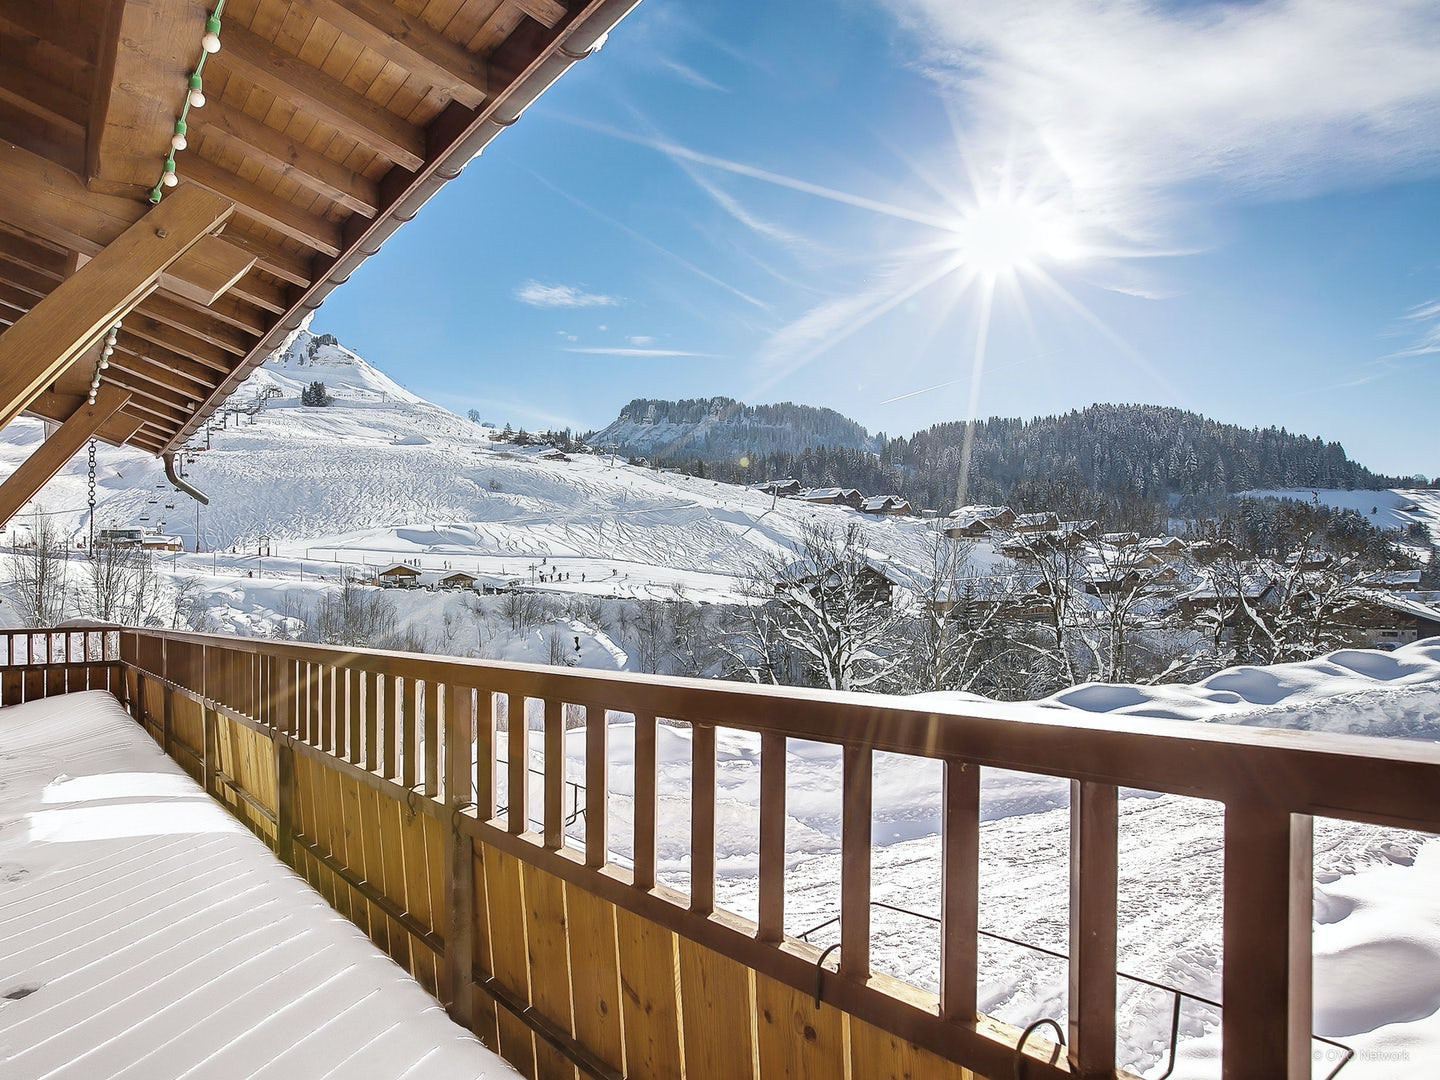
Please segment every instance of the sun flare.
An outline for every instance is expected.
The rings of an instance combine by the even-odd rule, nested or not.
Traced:
[[[1077,227],[1048,205],[1023,200],[981,201],[961,216],[952,228],[957,262],[979,274],[994,278],[1039,265],[1074,261],[1082,255],[1082,249]]]

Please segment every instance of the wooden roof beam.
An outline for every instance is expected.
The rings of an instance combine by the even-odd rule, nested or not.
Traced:
[[[130,401],[130,393],[116,386],[101,384],[93,404],[88,401],[62,422],[0,486],[0,527],[6,524],[22,506],[37,494],[107,421]],[[136,418],[133,428],[138,428],[141,422]]]
[[[209,319],[178,302],[166,297],[153,295],[137,308],[143,314],[184,334],[236,356],[245,356],[254,345],[253,338],[246,332],[229,325]]]
[[[83,136],[85,128],[86,105],[80,98],[64,89],[51,77],[26,68],[7,58],[6,62],[0,64],[0,100],[73,136]]]
[[[393,113],[238,24],[225,29],[223,49],[211,60],[228,72],[239,75],[333,127],[409,171],[419,170],[425,161],[425,133]]]
[[[515,6],[548,29],[555,27],[568,13],[565,5],[555,0],[512,0]]]
[[[235,202],[237,216],[274,230],[324,254],[334,256],[339,254],[342,242],[340,225],[304,211],[277,195],[262,190],[206,159],[193,154],[185,161],[182,184],[193,183]]]
[[[230,107],[222,100],[207,106],[202,115],[197,114],[194,130],[208,140],[213,137],[230,145],[246,156],[284,175],[299,185],[353,212],[372,218],[376,215],[379,205],[379,195],[376,183],[336,162],[304,143],[244,113]]]
[[[387,60],[429,82],[452,98],[471,108],[478,106],[489,96],[487,66],[484,59],[446,37],[416,15],[408,15],[387,0],[291,0],[292,9],[302,9],[330,24]]]
[[[0,336],[0,370],[6,373],[5,386],[0,392],[0,428],[9,424],[44,388],[71,365],[82,350],[156,288],[162,272],[199,241],[224,223],[235,209],[233,203],[197,188],[177,192],[154,208],[65,281]]]
[[[0,141],[0,188],[8,197],[0,200],[0,228],[28,239],[21,242],[32,245],[36,242],[93,256],[132,225],[149,207],[138,200],[88,191],[75,175],[32,151]],[[314,278],[307,261],[279,250],[271,244],[229,230],[223,240],[256,258],[255,265],[294,285],[308,286]],[[274,305],[273,289],[249,288],[247,279],[240,280],[235,293],[268,308]],[[15,247],[8,239],[1,237],[8,249]]]
[[[151,187],[159,178],[159,165],[168,150],[181,92],[198,56],[198,45],[209,12],[204,0],[122,0],[110,7],[101,38],[97,88],[92,104],[86,158],[86,178],[92,190],[132,196]]]
[[[218,236],[209,236],[202,240],[176,262],[161,276],[160,288],[206,307],[212,305],[252,269],[256,262],[256,256],[233,246]]]
[[[170,321],[163,322],[152,316],[149,310],[136,308],[124,321],[122,335],[127,333],[183,356],[192,358],[204,366],[220,374],[226,373],[234,366],[236,354],[201,337],[198,332],[184,326],[177,328]]]
[[[121,363],[134,370],[153,369],[205,388],[206,393],[215,380],[217,372],[182,355],[157,346],[121,331],[112,363]]]

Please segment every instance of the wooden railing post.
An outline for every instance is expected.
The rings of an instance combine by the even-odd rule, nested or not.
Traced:
[[[652,714],[636,712],[635,716],[634,753],[634,809],[633,834],[634,886],[642,890],[652,890],[656,883],[657,744],[657,718]]]
[[[448,995],[448,1007],[451,1017],[471,1031],[474,1027],[472,962],[475,936],[476,906],[473,846],[470,837],[460,833],[458,819],[462,807],[470,802],[473,767],[472,752],[476,721],[475,693],[470,688],[447,683],[444,689],[444,772],[447,818],[444,824],[443,898],[448,911],[448,929],[445,936],[442,985]]]
[[[786,763],[787,743],[785,736],[766,732],[761,737],[759,825],[758,908],[757,938],[768,943],[779,943],[784,933],[785,888]]]
[[[713,724],[697,723],[692,728],[691,851],[691,896],[690,911],[707,916],[714,911],[715,880],[716,751],[716,730]]]
[[[944,761],[941,875],[942,911],[940,1010],[944,1019],[968,1024],[977,1020],[978,937],[979,925],[979,846],[980,766],[960,761]]]
[[[203,786],[206,792],[214,798],[219,798],[219,787],[216,775],[219,768],[218,739],[218,718],[213,707],[207,702],[203,707],[203,742],[202,765]]]
[[[146,718],[145,707],[145,675],[137,668],[135,672],[135,698],[130,702],[132,715],[137,723],[144,727]]]
[[[164,685],[163,689],[162,704],[162,717],[161,744],[164,752],[168,757],[173,757],[173,738],[172,734],[173,716],[173,704],[174,692],[169,685]]]
[[[547,697],[544,702],[543,733],[543,844],[547,849],[559,850],[564,844],[564,820],[563,801],[565,778],[565,728],[562,702]]]
[[[873,751],[868,747],[846,745],[843,750],[840,927],[841,936],[840,971],[849,978],[864,981],[870,976],[870,916],[872,837]]]
[[[1118,790],[1114,785],[1071,781],[1071,844],[1069,1000],[1069,1055],[1074,1075],[1084,1080],[1110,1080],[1115,1074],[1116,1017],[1116,977],[1118,861]]]
[[[294,754],[290,744],[295,731],[296,715],[290,659],[280,656],[273,667],[271,724],[270,733],[275,756],[276,794],[276,854],[281,861],[295,867],[294,837],[295,833],[295,779]]]
[[[586,787],[585,810],[585,866],[598,870],[608,862],[608,714],[604,707],[592,705],[586,707]]]
[[[1311,1076],[1313,864],[1312,817],[1290,813],[1285,806],[1231,803],[1225,809],[1222,1070],[1223,1080],[1307,1080]]]

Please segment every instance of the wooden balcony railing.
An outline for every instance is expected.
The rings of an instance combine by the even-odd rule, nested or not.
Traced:
[[[1132,718],[1120,720],[997,704],[963,717],[861,696],[512,665],[129,629],[120,633],[124,701],[174,756],[470,1027],[530,1076],[667,1077],[1110,1077],[1115,1076],[1118,788],[1130,786],[1224,803],[1223,1076],[1228,1080],[1311,1076],[1311,816],[1318,815],[1440,832],[1440,749],[1412,743]],[[1066,777],[1072,782],[1068,1046],[1056,1047],[1037,1030],[1017,1060],[1017,1031],[977,1013],[980,766]],[[872,760],[883,750],[943,762],[941,976],[938,997],[870,970]],[[819,950],[784,933],[787,738],[838,745],[843,761],[839,969],[818,977]],[[758,921],[748,922],[715,905],[716,731],[724,727],[760,734]],[[690,894],[657,883],[657,723],[680,720],[692,726]],[[618,866],[607,846],[608,716],[618,712],[635,717],[633,867]],[[527,754],[508,753],[506,814],[497,817],[496,732],[531,701],[543,703],[542,829],[531,832]],[[577,851],[565,836],[565,729],[585,719],[585,842]]]

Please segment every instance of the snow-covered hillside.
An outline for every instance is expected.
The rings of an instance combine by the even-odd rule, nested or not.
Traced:
[[[1240,494],[1244,497],[1257,498],[1275,497],[1309,503],[1314,502],[1337,509],[1352,510],[1364,517],[1374,527],[1384,530],[1402,530],[1415,523],[1426,525],[1434,536],[1440,537],[1440,489],[1353,490],[1297,488],[1247,491]]]
[[[322,574],[324,563],[387,564],[405,558],[427,569],[455,569],[530,579],[542,564],[558,589],[610,596],[673,597],[678,588],[693,599],[731,599],[739,576],[758,553],[787,547],[810,522],[862,523],[872,556],[907,569],[925,565],[925,532],[918,519],[873,518],[842,508],[775,499],[755,491],[589,455],[550,461],[544,446],[519,446],[498,440],[498,435],[417,397],[335,341],[304,332],[248,379],[186,457],[186,477],[212,500],[198,515],[201,550],[255,554],[261,547]],[[192,552],[197,522],[195,504],[166,485],[158,463],[137,453],[101,448],[97,518],[99,527],[141,526],[180,537]],[[36,500],[77,540],[86,528],[84,455],[80,455]],[[17,464],[41,436],[38,423],[13,424],[0,447],[0,469]],[[334,403],[320,409],[299,404],[302,390],[315,380],[324,384]]]

